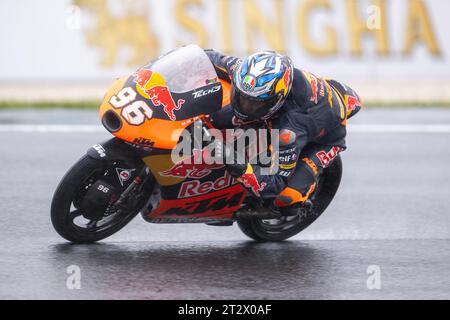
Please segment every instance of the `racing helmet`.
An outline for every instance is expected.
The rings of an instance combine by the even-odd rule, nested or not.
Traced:
[[[293,65],[289,57],[277,53],[272,51],[263,51],[252,54],[245,59],[233,70],[232,83],[231,103],[235,116],[243,121],[266,120],[272,117],[283,105],[291,89],[293,80]]]

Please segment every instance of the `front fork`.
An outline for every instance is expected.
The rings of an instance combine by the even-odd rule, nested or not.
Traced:
[[[131,193],[132,193],[140,186],[147,181],[150,177],[149,173],[149,169],[145,166],[133,180],[130,184],[122,193],[117,201],[114,205],[114,207],[115,207],[119,210],[124,207],[126,207],[126,202]]]
[[[134,178],[132,182],[121,193],[117,201],[112,205],[114,209],[124,211],[129,206],[129,200],[133,198],[133,194],[134,192],[139,199],[146,196],[150,198],[151,192],[147,186],[149,183],[154,185],[154,179],[149,169],[144,162],[142,158],[148,155],[148,151],[136,148],[136,147],[117,138],[114,138],[95,145],[88,150],[87,154],[92,158],[111,163],[115,162],[125,164],[127,168],[139,168],[139,173]],[[143,189],[146,192],[142,192]]]

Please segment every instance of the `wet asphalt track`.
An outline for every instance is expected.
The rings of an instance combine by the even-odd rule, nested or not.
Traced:
[[[349,149],[343,155],[345,171],[340,191],[326,213],[308,229],[291,240],[283,243],[256,244],[248,240],[236,227],[210,227],[202,225],[153,225],[146,223],[139,217],[119,233],[96,245],[70,245],[59,237],[52,229],[49,217],[49,207],[53,191],[64,173],[90,145],[109,137],[109,133],[46,133],[0,132],[0,299],[52,298],[63,299],[147,298],[152,299],[348,299],[391,299],[450,299],[450,172],[448,168],[450,133],[382,133],[350,132],[348,140]],[[388,111],[383,110],[366,111],[353,120],[352,124],[450,124],[450,110],[431,110]],[[16,113],[1,111],[0,125],[13,123],[52,124],[98,124],[96,112],[58,111]],[[81,290],[66,289],[66,267],[77,264],[81,269]],[[367,267],[375,264],[381,269],[381,290],[367,289]]]

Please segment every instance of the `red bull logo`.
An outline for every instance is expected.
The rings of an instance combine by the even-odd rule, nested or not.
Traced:
[[[175,110],[180,110],[180,109],[185,101],[186,100],[180,99],[175,103],[175,102],[167,86],[157,85],[148,90],[145,90],[149,98],[152,102],[154,106],[163,106],[164,112],[168,115],[171,120],[175,121],[176,117],[174,113]]]
[[[154,73],[150,70],[145,69],[141,69],[136,72],[135,72],[133,76],[135,77],[133,81],[134,82],[143,90],[145,90],[145,87],[150,80],[153,74]]]
[[[173,167],[168,170],[159,173],[162,176],[166,176],[180,178],[186,178],[199,179],[207,176],[214,170],[223,168],[225,166],[222,164],[214,163],[210,164],[204,163],[195,163],[198,151],[194,150],[194,154],[193,156],[175,164]],[[205,151],[203,149],[203,154]]]
[[[247,173],[240,177],[239,180],[243,186],[248,189],[257,196],[259,197],[260,195],[260,191],[261,191],[265,188],[266,184],[266,183],[263,182],[260,184],[257,179],[254,173]]]
[[[180,110],[185,100],[181,99],[175,102],[169,89],[165,84],[165,82],[161,75],[155,73],[150,70],[142,68],[133,74],[134,78],[132,81],[136,83],[136,87],[141,95],[150,100],[155,107],[163,106],[163,110],[170,119],[174,121],[176,120],[175,110]]]

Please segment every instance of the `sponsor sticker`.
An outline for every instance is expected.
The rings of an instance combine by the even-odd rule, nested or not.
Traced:
[[[134,169],[130,169],[116,168],[116,172],[118,176],[121,186],[124,186],[124,183],[130,179],[132,175],[132,172],[136,170]]]

